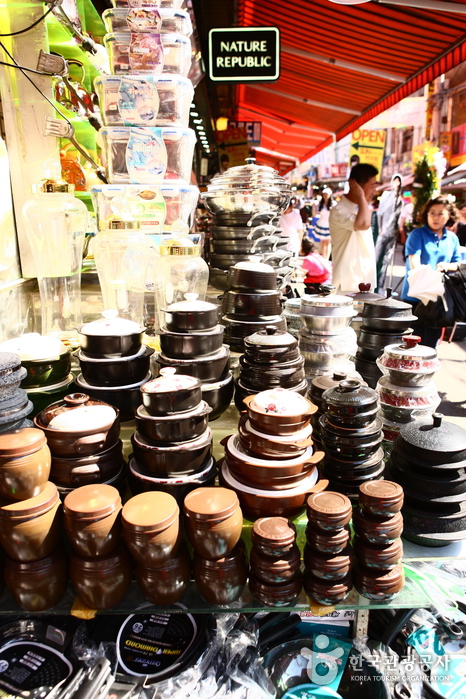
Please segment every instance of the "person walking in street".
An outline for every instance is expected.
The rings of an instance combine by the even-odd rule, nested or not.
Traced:
[[[292,197],[288,207],[279,220],[279,226],[282,230],[281,235],[284,238],[288,238],[287,250],[291,252],[296,256],[298,255],[301,247],[301,242],[304,232],[304,225],[299,211],[296,207],[297,201],[295,197]]]
[[[348,193],[342,196],[340,202],[330,210],[329,224],[332,247],[333,275],[333,283],[335,287],[343,292],[357,292],[359,283],[369,283],[375,288],[376,274],[375,252],[371,226],[371,211],[369,205],[376,191],[378,170],[373,165],[363,163],[354,166],[350,173]]]
[[[375,248],[375,253],[377,268],[377,290],[380,292],[384,290],[385,286],[388,268],[393,259],[398,233],[398,221],[403,205],[401,193],[402,180],[400,174],[394,174],[391,180],[391,189],[383,193],[380,202],[377,214],[378,216],[379,232]]]
[[[459,245],[466,248],[466,202],[463,202],[459,208],[459,219],[453,228],[453,230],[456,234],[459,240]]]
[[[320,201],[317,206],[317,212],[318,218],[314,230],[315,237],[320,241],[321,247],[320,251],[323,257],[327,259],[329,258],[330,235],[329,222],[330,211],[334,203],[332,196],[332,190],[329,188],[325,188],[322,192]]]
[[[401,296],[404,301],[411,303],[414,315],[419,299],[409,295],[408,272],[422,265],[428,265],[434,269],[439,269],[443,271],[453,271],[457,269],[461,256],[459,250],[459,242],[455,233],[446,226],[452,226],[458,217],[457,209],[447,198],[440,196],[428,201],[421,213],[422,226],[414,229],[408,236],[406,244],[406,275],[404,279]],[[428,327],[417,320],[413,325],[413,334],[421,336],[421,344],[435,348],[442,334],[442,329]]]

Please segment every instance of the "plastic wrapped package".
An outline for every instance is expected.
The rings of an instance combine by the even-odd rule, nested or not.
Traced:
[[[183,4],[184,0],[111,0],[113,7],[162,7],[179,9]]]
[[[190,17],[186,11],[178,9],[145,6],[143,7],[132,7],[112,9],[105,10],[102,16],[107,32],[145,32],[178,33],[188,37],[192,34],[192,25]]]
[[[111,71],[113,75],[148,73],[155,76],[164,73],[176,74],[187,77],[191,64],[191,55],[192,49],[190,39],[182,34],[161,34],[149,32],[116,32],[110,34],[106,34],[104,38],[104,44],[109,53]]]
[[[389,377],[385,376],[377,382],[377,390],[379,394],[381,403],[394,407],[409,408],[426,410],[431,409],[435,410],[441,401],[435,382],[431,381],[427,384],[422,386],[403,387],[390,382]]]

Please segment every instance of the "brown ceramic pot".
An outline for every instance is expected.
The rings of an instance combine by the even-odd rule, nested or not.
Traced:
[[[306,570],[303,577],[303,584],[306,594],[312,599],[323,605],[335,605],[344,601],[349,595],[353,586],[351,574],[344,578],[336,581],[332,580],[325,580],[317,578]]]
[[[342,552],[348,543],[350,535],[349,529],[346,527],[333,532],[324,533],[310,524],[306,528],[306,538],[307,542],[312,549],[320,553],[327,554],[336,554]]]
[[[290,550],[281,556],[270,556],[263,553],[254,546],[252,547],[250,555],[250,562],[251,572],[260,580],[265,583],[278,584],[285,583],[295,578],[300,569],[301,555],[298,547],[295,543]]]
[[[354,585],[358,593],[369,599],[380,601],[390,601],[403,589],[405,580],[404,579],[403,566],[399,564],[389,570],[378,570],[364,567],[360,565],[355,566],[353,571]]]
[[[348,525],[351,519],[352,511],[352,506],[350,500],[344,495],[331,491],[325,491],[310,496],[307,501],[307,513],[310,524],[323,532],[334,532]]]
[[[142,591],[149,602],[156,605],[169,605],[174,603],[180,601],[183,597],[189,584],[191,571],[191,562],[186,545],[183,541],[176,556],[168,559],[159,567],[152,567],[138,562],[136,566],[136,579]]]
[[[111,553],[101,558],[82,558],[72,553],[70,560],[70,577],[74,588],[79,596],[86,605],[93,609],[107,609],[117,606],[123,599],[128,591],[131,582],[133,569],[133,562],[126,548],[122,544]]]
[[[362,541],[371,544],[385,545],[400,537],[403,531],[403,518],[400,512],[393,515],[394,516],[384,518],[376,517],[367,514],[360,508],[355,508],[353,515],[353,528]]]
[[[6,586],[15,601],[24,611],[33,612],[41,612],[51,608],[58,604],[66,593],[68,581],[68,563],[63,550],[59,549],[46,558],[32,562],[19,562],[6,558],[4,564],[4,576]]]
[[[64,501],[64,527],[69,540],[75,552],[80,556],[87,558],[106,556],[112,552],[118,545],[121,539],[121,498],[117,489],[112,486],[101,484],[83,486],[78,488],[67,495]]]
[[[44,489],[49,478],[51,463],[51,456],[45,435],[42,431],[34,428],[24,428],[16,431],[0,434],[0,497],[13,501],[25,500],[36,496]]]
[[[49,481],[41,494],[27,500],[0,506],[0,543],[9,557],[18,562],[29,562],[44,559],[51,555],[58,545],[61,532],[61,504],[56,486]]]
[[[251,533],[251,540],[254,547],[260,552],[267,556],[274,556],[280,557],[292,550],[295,544],[296,538],[296,526],[285,517],[268,517],[258,519],[254,522]]]
[[[125,542],[130,552],[139,564],[151,568],[157,568],[161,566],[169,559],[175,557],[181,540],[180,513],[178,505],[174,497],[169,494],[161,492],[147,492],[134,496],[124,506],[122,512],[122,531]]]
[[[210,604],[221,605],[230,604],[239,598],[247,581],[247,566],[244,547],[241,541],[236,547],[225,556],[216,560],[207,560],[195,554],[193,568],[194,578],[202,595]]]
[[[396,539],[384,546],[377,544],[370,544],[364,543],[358,536],[354,536],[353,543],[354,553],[359,563],[366,568],[374,568],[380,570],[388,570],[401,563],[403,555],[403,545],[401,539]]]
[[[247,396],[242,400],[246,406],[251,426],[259,432],[271,435],[288,435],[303,429],[309,425],[311,415],[317,411],[317,407],[302,396],[303,408],[299,414],[277,414],[274,412],[265,412],[254,407],[255,395]]]
[[[216,487],[212,488],[198,488],[187,495],[184,501],[185,525],[187,535],[196,553],[204,559],[216,559],[226,556],[235,546],[239,540],[242,532],[243,517],[238,498],[234,491],[224,488]]]
[[[249,588],[253,596],[264,605],[275,607],[288,605],[292,604],[299,595],[302,588],[302,579],[300,573],[293,579],[281,584],[272,584],[261,581],[256,575],[251,574],[249,580]]]
[[[307,543],[304,548],[304,563],[307,570],[315,577],[325,580],[340,580],[346,577],[350,571],[353,558],[353,553],[349,544],[341,553],[333,554],[324,554],[314,551]]]
[[[364,512],[370,515],[385,517],[389,517],[395,514],[401,510],[403,504],[404,498],[403,488],[397,483],[385,480],[379,480],[375,481],[370,481],[363,484],[359,487],[359,503]]]

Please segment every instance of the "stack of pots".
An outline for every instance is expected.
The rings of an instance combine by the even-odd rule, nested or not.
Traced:
[[[62,496],[81,486],[96,483],[105,483],[123,490],[125,482],[125,465],[122,452],[122,443],[119,439],[120,427],[119,410],[108,404],[80,393],[66,395],[63,400],[52,404],[39,413],[34,419],[34,423],[45,435],[52,455],[50,477]]]
[[[194,550],[194,560],[193,564],[194,578],[202,595],[210,604],[221,605],[230,604],[240,597],[246,583],[248,570],[246,561],[244,544],[240,538],[243,524],[243,514],[236,494],[228,488],[198,488],[187,496],[184,503],[185,527],[188,538]]]
[[[361,315],[362,324],[359,329],[358,346],[358,351],[356,355],[356,368],[370,387],[375,388],[381,372],[376,363],[377,358],[381,355],[386,345],[402,342],[404,336],[412,332],[410,325],[417,319],[412,313],[412,308],[410,304],[394,299],[391,295],[391,289],[387,289],[387,297],[365,301]]]
[[[317,407],[317,411],[311,416],[311,423],[313,430],[313,440],[316,445],[320,445],[320,419],[324,412],[324,406],[323,395],[326,390],[330,388],[334,388],[338,386],[340,382],[349,379],[359,379],[358,375],[354,375],[339,371],[320,376],[316,376],[311,381],[308,396],[312,403]],[[362,386],[367,386],[366,382],[361,382]]]
[[[221,443],[225,448],[225,457],[221,469],[221,482],[237,493],[244,513],[252,520],[262,517],[275,516],[293,517],[301,513],[304,508],[307,494],[326,486],[323,482],[318,482],[317,465],[323,457],[323,452],[314,452],[312,445],[310,418],[315,408],[307,399],[295,392],[283,389],[265,391],[245,398],[246,411],[240,418],[238,433],[224,439]]]
[[[25,418],[32,412],[33,406],[24,390],[19,388],[22,380],[26,377],[27,373],[26,369],[21,366],[20,355],[10,352],[0,352],[0,433],[6,432],[23,427],[29,427],[33,424]]]
[[[256,242],[249,236],[253,230],[252,225],[268,224],[271,220],[281,215],[288,205],[291,194],[291,188],[276,170],[269,167],[255,165],[255,158],[247,158],[245,166],[233,167],[213,179],[201,197],[213,220],[212,246],[213,250],[210,255],[210,263],[212,268],[211,283],[224,276],[218,270],[227,270],[238,262],[248,260],[256,247]],[[269,225],[262,230],[265,238],[277,231],[275,227]],[[260,227],[256,229],[261,233]],[[260,244],[268,242],[264,240]]]
[[[161,351],[157,357],[157,363],[160,369],[172,366],[178,374],[193,376],[201,382],[202,398],[208,403],[212,410],[210,417],[211,421],[217,418],[229,407],[234,391],[233,375],[229,370],[230,348],[222,342],[224,327],[218,324],[218,306],[209,302],[197,300],[197,294],[186,294],[186,300],[171,304],[165,310],[165,325],[160,332],[160,341]]]
[[[81,350],[77,353],[82,373],[75,379],[78,390],[118,408],[121,421],[132,420],[141,400],[140,387],[150,379],[150,358],[155,350],[142,344],[143,329],[135,322],[117,317],[117,311],[103,311],[103,319],[85,324],[78,329]]]
[[[277,272],[269,265],[255,262],[240,262],[230,269],[228,275],[228,288],[223,297],[222,308],[224,315],[222,321],[226,328],[225,336],[227,342],[234,351],[240,352],[244,351],[244,339],[268,326],[272,326],[281,331],[286,331],[286,322],[282,312],[282,296],[277,287]]]
[[[296,543],[296,528],[289,520],[283,517],[269,517],[256,520],[252,528],[251,536],[252,546],[250,556],[250,567],[249,588],[254,597],[267,606],[279,606],[292,604],[299,594],[302,586],[302,579],[300,571],[300,564],[301,558],[299,549]]]
[[[5,553],[4,566],[5,583],[18,605],[26,611],[42,611],[57,604],[65,593],[68,579],[67,562],[59,546],[61,533],[61,510],[59,494],[55,485],[49,481],[51,456],[45,435],[42,431],[34,428],[24,428],[13,432],[0,434],[0,494],[2,501],[0,509],[0,542]]]
[[[351,297],[331,294],[331,287],[325,287],[319,295],[306,295],[302,297],[300,311],[302,320],[305,326],[299,332],[299,338],[300,348],[305,360],[305,367],[306,375],[310,378],[328,373],[333,370],[341,370],[347,372],[354,371],[354,365],[350,358],[356,351],[356,337],[354,331],[349,326],[355,314]]]
[[[386,468],[387,477],[401,485],[404,489],[405,499],[402,511],[404,519],[404,536],[411,541],[426,546],[443,546],[466,538],[466,431],[460,427],[443,419],[441,414],[435,412],[432,417],[415,421],[402,427],[396,440]]]
[[[369,482],[360,486],[359,499],[359,507],[353,512],[353,527],[355,534],[353,541],[353,547],[357,563],[353,571],[354,586],[358,593],[364,597],[377,601],[390,601],[400,592],[404,585],[404,577],[402,564],[403,548],[401,537],[403,529],[403,518],[400,511],[403,504],[403,490],[397,483],[383,480]]]
[[[19,355],[22,367],[28,372],[21,382],[21,387],[24,391],[17,390],[10,398],[10,405],[6,406],[0,401],[0,430],[15,428],[10,425],[13,420],[16,426],[28,426],[20,422],[31,412],[30,408],[34,407],[35,414],[48,404],[61,398],[69,391],[69,387],[74,378],[71,372],[71,351],[58,338],[51,336],[43,336],[37,333],[27,333],[19,337],[9,340],[0,345],[0,357],[2,352],[13,352]],[[32,405],[27,403],[28,398]]]
[[[343,601],[347,598],[352,588],[351,566],[352,562],[352,549],[348,542],[350,534],[348,527],[352,513],[352,506],[350,500],[344,495],[337,492],[326,491],[309,497],[307,503],[308,524],[306,530],[306,544],[304,550],[304,562],[305,566],[304,581],[304,588],[308,596],[319,603],[325,605],[334,605]]]
[[[211,408],[202,398],[202,386],[200,380],[192,376],[177,374],[174,368],[163,368],[160,377],[149,382],[141,388],[143,405],[139,407],[136,414],[136,431],[131,438],[134,455],[129,464],[131,490],[136,493],[148,491],[162,491],[173,495],[180,505],[187,493],[201,485],[214,483],[216,475],[215,463],[211,456],[212,434],[208,424]]]
[[[359,338],[360,329],[362,324],[362,320],[361,316],[364,305],[367,301],[384,298],[383,295],[373,292],[371,292],[371,283],[360,283],[358,287],[359,291],[355,293],[348,293],[347,295],[353,299],[353,307],[357,314],[352,320],[351,324],[356,333],[357,337]]]
[[[307,391],[307,382],[304,371],[304,359],[300,353],[297,340],[287,332],[279,331],[273,326],[266,326],[266,328],[246,338],[244,342],[245,348],[244,355],[240,357],[240,374],[236,382],[235,401],[239,411],[244,410],[243,398],[249,395],[253,395],[265,390],[273,389],[278,387],[292,390],[305,395]]]
[[[403,425],[415,420],[427,418],[435,412],[441,400],[433,379],[434,373],[441,367],[435,349],[425,346],[419,345],[420,337],[416,336],[405,336],[401,344],[397,344],[386,346],[382,355],[377,361],[377,365],[384,375],[377,383],[377,389],[379,393],[381,410],[380,414],[383,424],[385,438],[390,442],[394,440]]]
[[[324,414],[320,419],[320,439],[325,452],[324,467],[323,474],[328,478],[333,489],[346,495],[351,498],[357,498],[360,485],[365,482],[382,478],[384,469],[382,442],[382,422],[377,416],[379,405],[377,392],[355,380],[340,381],[338,386],[326,390],[322,395]]]

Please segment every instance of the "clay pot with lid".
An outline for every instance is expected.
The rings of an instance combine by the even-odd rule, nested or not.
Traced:
[[[24,428],[13,432],[0,434],[0,496],[9,500],[25,500],[39,494],[45,487],[49,479],[51,463],[51,456],[45,435],[42,431],[34,428]]]
[[[308,519],[311,525],[324,533],[335,532],[348,525],[351,519],[352,511],[352,506],[350,500],[344,495],[330,491],[325,491],[311,495],[308,499],[306,508]]]
[[[356,310],[359,315],[363,309],[364,304],[368,301],[385,298],[382,295],[371,291],[371,283],[360,283],[358,286],[358,292],[351,293],[345,294],[353,299],[353,305],[355,312]]]
[[[374,516],[383,517],[389,517],[394,515],[401,510],[404,499],[402,487],[397,483],[386,480],[380,481],[371,481],[360,486],[359,503],[364,512]]]
[[[226,556],[235,546],[239,540],[242,532],[243,517],[238,498],[235,492],[226,488],[198,488],[188,494],[184,501],[185,526],[188,537],[196,553],[203,558],[211,560]]]
[[[41,612],[56,606],[66,594],[68,582],[68,562],[63,550],[57,549],[47,558],[31,562],[18,562],[5,557],[3,572],[6,586],[18,606],[25,611],[32,612]]]
[[[270,389],[277,387],[288,389],[298,386],[305,380],[304,357],[300,356],[293,361],[282,364],[269,365],[249,363],[244,356],[240,357],[241,373],[241,380],[243,384],[253,390],[260,391],[266,387]]]
[[[229,368],[230,354],[230,350],[227,345],[223,345],[215,354],[195,358],[183,359],[176,359],[168,357],[161,353],[157,356],[157,363],[161,368],[170,367],[174,367],[178,374],[193,376],[203,382],[217,381],[224,377]]]
[[[217,325],[212,329],[204,332],[190,333],[177,333],[162,329],[159,333],[161,351],[165,356],[175,358],[184,359],[194,357],[211,355],[217,352],[221,349],[223,342],[223,335],[224,327],[221,325]]]
[[[306,570],[303,577],[303,584],[305,592],[310,598],[323,605],[335,605],[343,602],[349,595],[352,589],[353,583],[351,573],[344,578],[339,580],[324,580],[316,577]]]
[[[286,363],[296,360],[299,356],[298,341],[289,332],[280,331],[274,326],[266,326],[264,330],[261,330],[245,338],[244,343],[244,355],[248,362],[253,363],[262,364],[266,362],[271,364],[282,363]]]
[[[378,331],[385,332],[401,332],[406,331],[409,327],[418,318],[412,314],[412,308],[410,304],[393,298],[391,289],[387,289],[387,294],[386,298],[365,301],[361,315],[364,327]]]
[[[337,554],[342,552],[348,544],[350,536],[349,527],[344,527],[335,531],[323,532],[309,523],[306,528],[306,540],[311,549],[323,554]]]
[[[317,408],[305,398],[298,393],[284,389],[279,388],[265,391],[258,394],[243,398],[251,424],[257,431],[272,435],[287,435],[305,428],[309,423],[312,414],[316,412]]]
[[[5,505],[0,506],[0,543],[9,557],[19,562],[28,562],[42,559],[50,556],[57,547],[61,536],[61,505],[57,488],[53,483],[48,482],[43,490],[37,495],[29,499]]]
[[[371,544],[378,544],[385,545],[400,537],[403,531],[403,517],[400,511],[389,517],[383,518],[368,514],[360,508],[356,508],[353,513],[353,528],[362,541]]]
[[[68,458],[52,457],[52,461],[50,474],[50,478],[55,484],[61,488],[74,488],[95,483],[105,483],[112,480],[117,477],[125,463],[123,459],[123,446],[120,439],[114,446],[104,452],[89,456],[81,457],[72,459]]]
[[[35,426],[41,429],[46,435],[48,444],[53,456],[66,457],[86,456],[107,450],[117,442],[119,437],[119,411],[108,404],[81,393],[73,393],[64,397],[63,401],[59,401],[50,405],[33,418]]]
[[[364,427],[370,424],[375,419],[379,406],[378,395],[376,391],[368,387],[363,387],[359,381],[353,380],[341,381],[338,387],[328,389],[323,395],[324,408],[331,422],[335,425],[340,425],[348,427]]]
[[[213,410],[205,401],[201,401],[195,409],[182,413],[177,413],[161,416],[154,416],[149,414],[143,406],[139,407],[136,414],[136,425],[139,432],[144,438],[159,444],[172,444],[176,442],[181,443],[188,442],[198,438],[205,433],[208,428],[209,415]]]
[[[421,338],[417,336],[406,336],[401,344],[386,346],[382,355],[377,361],[377,365],[382,372],[390,377],[390,381],[400,386],[425,386],[440,368],[440,363],[435,349],[419,344]]]
[[[279,556],[271,556],[266,554],[255,546],[252,547],[250,554],[250,564],[251,572],[262,582],[274,584],[281,584],[292,580],[299,575],[301,558],[300,551],[296,544],[293,544],[289,551]]]
[[[239,442],[244,449],[251,454],[260,458],[269,457],[275,459],[284,459],[298,457],[304,454],[313,443],[311,438],[312,430],[310,426],[292,435],[281,437],[264,434],[256,430],[251,426],[247,415],[243,414],[240,418],[238,429],[239,437]]]
[[[358,377],[345,372],[336,370],[331,373],[312,378],[308,395],[311,402],[320,407],[323,402],[323,393],[328,389],[337,387],[341,381],[355,379]],[[364,381],[360,381],[362,386],[368,386]]]
[[[378,570],[356,565],[353,570],[354,585],[357,592],[365,598],[380,601],[390,601],[404,588],[404,577],[403,568],[401,563],[388,570]]]
[[[156,605],[171,605],[182,599],[189,585],[191,572],[191,561],[186,544],[182,542],[177,554],[165,560],[161,565],[157,567],[138,561],[135,573],[138,584],[148,601]]]
[[[284,517],[267,517],[257,519],[253,525],[251,533],[251,540],[254,547],[263,554],[270,557],[279,557],[287,554],[293,549],[296,539],[296,528],[292,522]]]
[[[247,580],[248,569],[243,541],[239,541],[233,549],[224,556],[213,560],[203,558],[196,553],[194,557],[193,568],[194,578],[201,594],[210,604],[223,605],[232,603],[241,596]]]
[[[77,328],[80,345],[82,350],[87,356],[102,359],[133,356],[139,352],[141,348],[144,329],[133,321],[119,318],[116,311],[109,310],[102,313],[104,317],[100,320],[87,323]]]
[[[348,575],[351,569],[353,558],[353,552],[351,546],[347,545],[342,551],[334,554],[316,552],[308,543],[304,548],[304,564],[306,568],[314,577],[326,580],[340,580]]]
[[[154,475],[162,477],[173,477],[193,474],[201,469],[210,457],[212,446],[212,433],[209,427],[198,439],[183,444],[161,445],[155,444],[143,437],[138,431],[131,436],[131,441],[135,458],[139,465]]]
[[[122,527],[124,540],[131,554],[138,562],[147,567],[160,567],[170,558],[176,556],[181,539],[180,518],[180,510],[174,497],[166,493],[160,492],[147,492],[132,497],[124,506],[122,512]]]
[[[417,421],[402,427],[394,446],[394,453],[399,454],[407,459],[412,459],[418,464],[423,464],[426,468],[441,465],[442,469],[455,468],[457,464],[466,461],[466,431],[459,426],[445,420],[441,413],[434,413],[432,418]]]
[[[84,381],[90,385],[98,387],[116,387],[132,385],[139,383],[144,380],[149,371],[150,365],[150,358],[154,352],[153,348],[142,345],[140,349],[136,354],[129,356],[113,358],[100,358],[88,357],[84,352],[80,351],[77,356],[79,361]]]
[[[197,294],[185,294],[186,300],[174,303],[164,309],[167,329],[172,332],[186,333],[209,330],[215,327],[218,321],[218,306],[209,302],[197,300]]]
[[[104,483],[95,485],[87,485],[76,489],[67,495],[64,501],[64,527],[71,545],[77,554],[86,558],[102,557],[108,555],[119,545],[121,537],[121,498],[117,489]]]
[[[353,547],[356,558],[361,565],[367,568],[374,568],[378,570],[388,570],[393,568],[402,562],[403,552],[403,544],[400,538],[396,539],[385,545],[375,544],[369,544],[363,541],[356,535],[353,540]]]
[[[231,266],[228,272],[227,281],[229,288],[235,290],[252,290],[256,291],[277,290],[277,274],[275,269],[270,265],[262,263],[247,261],[243,261]]]
[[[70,559],[70,578],[76,592],[85,604],[92,609],[109,609],[116,606],[123,600],[129,589],[133,571],[133,562],[126,548],[122,544],[116,549],[101,558],[84,558],[72,553]]]
[[[301,574],[298,574],[293,578],[284,583],[274,584],[260,580],[254,573],[251,573],[249,579],[249,588],[251,593],[258,601],[267,606],[276,607],[290,605],[294,602],[301,592],[302,586],[302,581]]]

